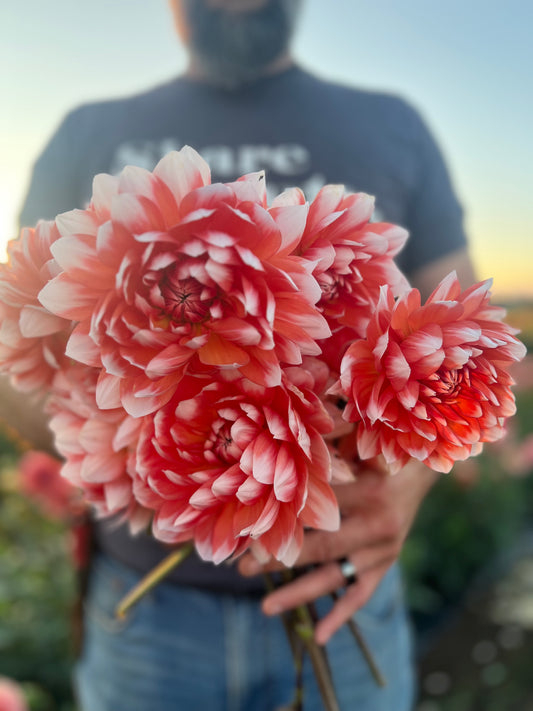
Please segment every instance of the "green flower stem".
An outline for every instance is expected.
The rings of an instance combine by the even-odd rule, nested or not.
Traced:
[[[116,617],[120,619],[124,618],[131,607],[135,604],[188,556],[193,550],[193,544],[186,544],[173,551],[165,558],[140,581],[119,603],[115,612]]]
[[[352,618],[347,621],[347,624],[374,678],[378,686],[384,687],[388,684],[385,678],[382,674],[361,632]],[[334,601],[338,601],[339,597],[337,593],[333,592],[331,596]]]
[[[300,638],[303,642],[306,650],[310,657],[319,689],[324,705],[325,711],[340,711],[326,654],[325,649],[317,644],[314,638],[314,625],[311,614],[307,605],[302,605],[294,610],[295,626],[296,631]]]

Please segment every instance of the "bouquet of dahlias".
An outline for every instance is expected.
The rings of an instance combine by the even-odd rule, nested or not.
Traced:
[[[119,176],[97,175],[89,208],[60,214],[54,222],[42,222],[8,245],[9,262],[0,271],[0,370],[9,374],[14,385],[24,391],[45,390],[57,449],[64,459],[63,475],[81,489],[100,517],[120,514],[134,533],[150,525],[154,536],[167,544],[192,543],[203,559],[217,563],[250,549],[262,560],[274,557],[290,568],[297,558],[306,528],[336,530],[340,516],[331,481],[338,465],[323,437],[334,429],[328,400],[345,402],[344,418],[353,423],[359,458],[383,455],[394,471],[414,457],[439,472],[480,451],[482,443],[503,437],[505,419],[515,412],[508,367],[526,352],[511,328],[502,322],[503,311],[489,304],[489,283],[478,284],[463,292],[453,273],[442,282],[424,305],[393,261],[408,236],[400,226],[371,222],[373,199],[365,194],[345,194],[342,186],[325,186],[309,205],[300,189],[287,190],[267,206],[264,174],[251,174],[229,184],[211,184],[208,165],[190,147],[164,157],[152,173],[128,166]]]

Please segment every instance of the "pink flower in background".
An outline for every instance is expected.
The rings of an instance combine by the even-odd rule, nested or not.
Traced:
[[[19,239],[8,242],[8,262],[0,265],[0,371],[9,374],[13,383],[19,390],[32,391],[48,386],[62,361],[67,337],[71,323],[51,313],[42,306],[37,297],[40,290],[57,271],[57,266],[53,263],[50,247],[60,236],[53,222],[39,222],[35,229],[23,229]]]
[[[66,520],[82,512],[83,505],[80,499],[80,492],[61,476],[61,461],[43,451],[30,451],[23,456],[19,463],[19,483],[22,492],[37,503],[42,509],[45,514],[53,518]]]
[[[185,373],[217,368],[235,369],[260,385],[278,385],[281,380],[280,362],[299,364],[303,354],[319,354],[315,339],[329,336],[328,324],[314,306],[321,294],[307,261],[290,253],[303,231],[307,209],[303,206],[287,206],[271,215],[267,209],[263,175],[247,176],[236,183],[209,185],[209,169],[197,153],[188,148],[167,155],[151,173],[137,168],[126,168],[117,180],[101,175],[95,179],[93,203],[87,211],[72,211],[56,218],[62,237],[51,248],[62,272],[41,291],[40,301],[56,314],[79,322],[69,340],[67,354],[81,362],[104,369],[99,378],[96,394],[99,408],[115,408],[121,405],[133,416],[148,414],[168,402]]]
[[[490,282],[479,283],[463,292],[454,272],[443,280],[423,306],[416,288],[395,301],[392,291],[384,286],[376,312],[367,329],[366,338],[351,344],[343,360],[340,381],[342,391],[349,401],[345,411],[346,419],[358,423],[358,450],[362,459],[382,454],[393,469],[401,468],[412,456],[438,471],[449,471],[454,463],[480,451],[482,443],[496,441],[504,435],[505,420],[515,412],[515,400],[510,388],[514,381],[507,371],[512,364],[525,356],[525,346],[514,337],[515,331],[501,321],[505,311],[489,304]]]
[[[0,677],[0,711],[29,711],[29,709],[22,688],[14,681],[5,677]]]
[[[77,364],[57,374],[53,384],[53,395],[48,404],[48,411],[51,416],[50,427],[54,434],[56,449],[65,460],[62,466],[62,475],[74,486],[83,490],[86,500],[93,505],[99,517],[119,514],[128,519],[131,530],[135,532],[147,526],[151,515],[134,500],[132,488],[135,466],[135,448],[143,419],[133,419],[121,408],[103,411],[99,410],[96,404],[95,395],[98,370]]]
[[[144,489],[138,498],[147,506],[155,509],[153,532],[156,537],[171,544],[192,538],[201,557],[217,563],[252,546],[264,555],[272,555],[289,565],[294,562],[302,543],[304,526],[334,531],[339,525],[338,505],[329,483],[331,472],[330,458],[322,436],[331,428],[331,422],[317,397],[308,389],[295,385],[285,376],[281,386],[266,388],[242,379],[235,382],[218,381],[204,384],[196,380],[197,393],[189,399],[171,402],[144,423],[138,454],[138,470]],[[312,376],[301,369],[303,373],[307,384],[312,383]]]

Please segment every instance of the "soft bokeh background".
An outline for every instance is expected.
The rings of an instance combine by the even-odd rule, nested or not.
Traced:
[[[304,66],[342,82],[400,93],[423,113],[444,151],[466,213],[467,227],[480,278],[494,277],[496,298],[512,303],[511,317],[523,330],[527,345],[533,346],[533,281],[529,273],[533,262],[532,139],[533,93],[531,89],[533,4],[519,0],[448,0],[447,4],[428,0],[330,0],[307,0],[295,52]],[[418,711],[533,711],[530,659],[533,652],[533,550],[531,503],[533,495],[533,378],[531,362],[519,370],[519,412],[509,439],[451,477],[444,477],[428,499],[404,554],[410,601],[420,640],[421,697]],[[26,189],[32,162],[66,111],[79,103],[138,91],[181,72],[186,58],[176,40],[165,0],[94,0],[90,2],[26,0],[0,5],[0,256],[7,240],[17,234],[17,216]],[[65,525],[45,520],[36,504],[18,492],[17,443],[0,438],[0,673],[22,681],[33,711],[73,711],[68,682],[72,659],[71,632],[67,611],[72,608],[75,587]]]
[[[330,5],[318,0],[308,0],[295,49],[302,63],[317,72],[349,83],[393,91],[406,97],[423,112],[444,150],[466,212],[467,225],[480,277],[495,278],[495,292],[502,296],[533,294],[530,268],[533,263],[533,204],[531,200],[533,153],[530,118],[533,113],[533,93],[531,89],[533,4],[522,0],[450,0],[444,4],[425,0],[373,0],[335,0]],[[176,41],[165,0],[94,0],[87,2],[26,0],[20,3],[2,3],[0,11],[0,66],[2,70],[0,128],[0,246],[16,234],[16,218],[35,156],[67,110],[84,101],[134,92],[172,76],[183,68],[186,57]]]

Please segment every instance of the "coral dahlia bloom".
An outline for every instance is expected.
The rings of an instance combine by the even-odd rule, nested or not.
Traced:
[[[313,274],[321,286],[322,295],[318,306],[326,318],[332,332],[346,326],[354,332],[353,338],[362,338],[367,325],[379,298],[381,285],[388,284],[396,296],[408,289],[408,282],[393,260],[402,248],[407,238],[406,230],[393,224],[370,222],[374,209],[374,198],[364,193],[345,194],[343,185],[326,185],[320,191],[309,207],[306,223],[297,251],[314,264]],[[300,189],[290,189],[274,200],[272,208],[292,204],[302,204],[305,199]]]
[[[285,376],[280,386],[265,388],[243,379],[236,382],[212,382],[203,386],[196,380],[197,393],[188,399],[169,403],[151,418],[146,418],[140,440],[137,462],[144,489],[138,496],[142,503],[154,509],[153,534],[168,544],[193,539],[201,558],[218,563],[230,556],[242,552],[251,545],[263,555],[272,556],[292,566],[301,547],[304,526],[334,531],[339,525],[338,504],[329,483],[331,472],[330,458],[322,436],[331,428],[331,422],[317,397],[308,389],[295,385]]]
[[[80,362],[104,369],[97,386],[98,406],[109,409],[121,405],[136,417],[153,412],[171,398],[179,381],[187,372],[216,368],[235,369],[258,384],[272,386],[281,383],[281,362],[299,364],[303,354],[319,354],[315,339],[329,336],[328,325],[315,307],[321,293],[307,261],[290,253],[305,224],[306,208],[302,206],[279,208],[272,216],[267,209],[263,174],[251,175],[232,184],[209,184],[209,167],[191,148],[165,156],[152,173],[130,166],[116,179],[100,175],[95,180],[93,202],[87,211],[72,211],[56,218],[61,237],[53,246],[54,256],[63,271],[42,290],[40,300],[54,313],[78,322],[68,344],[67,353]]]
[[[56,273],[56,266],[53,261],[50,247],[60,236],[53,222],[42,221],[33,229],[23,229],[19,238],[8,243],[8,262],[0,264],[0,371],[9,374],[15,387],[26,392],[40,389],[49,385],[63,360],[66,341],[71,323],[51,313],[42,306],[37,297],[40,290]]]
[[[55,436],[55,447],[64,460],[61,473],[71,484],[83,490],[86,499],[94,508],[98,516],[104,517],[119,514],[128,519],[132,532],[139,531],[148,524],[151,514],[138,504],[133,495],[133,478],[135,474],[135,450],[142,419],[133,419],[121,408],[103,411],[97,407],[95,396],[98,371],[82,365],[76,364],[56,374],[53,384],[52,394],[47,405],[47,411],[51,414],[50,427]]]
[[[348,349],[342,362],[340,383],[342,391],[349,401],[345,411],[346,419],[358,423],[358,452],[363,459],[382,453],[394,471],[414,457],[437,471],[449,472],[454,463],[480,451],[483,443],[498,440],[504,435],[505,420],[515,412],[515,402],[510,387],[513,383],[507,368],[525,356],[525,346],[515,338],[516,331],[502,322],[503,310],[489,304],[490,281],[477,284],[462,292],[455,272],[446,277],[422,306],[418,290],[413,289],[395,301],[392,291],[384,287],[375,313],[367,329],[366,339],[355,342]]]

